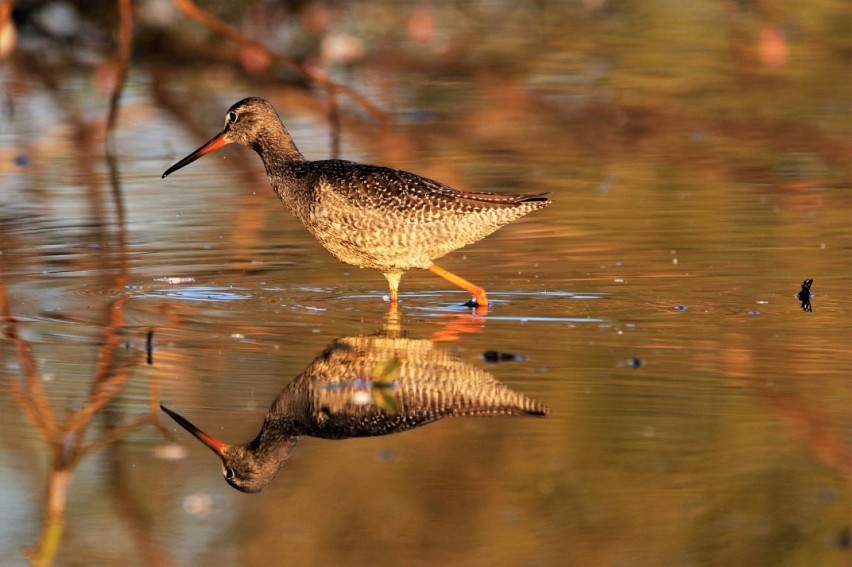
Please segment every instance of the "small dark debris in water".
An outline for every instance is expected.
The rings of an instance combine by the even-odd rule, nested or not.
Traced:
[[[846,526],[840,530],[837,540],[838,548],[846,550],[852,548],[852,528]]]
[[[147,365],[153,365],[153,330],[149,330],[147,334],[146,345]]]
[[[483,360],[490,363],[513,361],[522,361],[527,359],[526,355],[507,353],[490,350],[484,352],[482,355]]]
[[[674,307],[675,310],[680,311],[685,311],[688,309],[687,306],[683,305],[678,305]]]
[[[31,163],[30,156],[23,154],[18,154],[12,159],[12,163],[13,163],[19,167],[27,167]]]
[[[636,357],[631,357],[628,361],[629,366],[633,368],[639,368],[644,366],[645,365],[645,361],[641,359]]]
[[[755,315],[760,315],[760,311],[756,310],[751,310],[747,313],[750,315],[757,316]]]
[[[801,308],[806,312],[812,312],[812,306],[810,301],[813,295],[810,291],[813,279],[805,279],[801,286],[801,290],[797,293],[796,297],[801,303]]]

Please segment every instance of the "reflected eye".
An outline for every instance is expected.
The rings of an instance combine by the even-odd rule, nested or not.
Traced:
[[[231,480],[233,479],[235,475],[233,469],[229,468],[225,468],[224,475],[225,479],[227,480]]]
[[[238,120],[238,114],[233,111],[229,111],[227,115],[228,122],[232,124],[237,122]]]

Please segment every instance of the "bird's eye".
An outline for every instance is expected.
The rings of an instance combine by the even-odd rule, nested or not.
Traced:
[[[224,472],[224,476],[226,480],[231,480],[234,478],[235,474],[232,468],[227,467]]]
[[[233,111],[229,111],[227,115],[228,122],[232,124],[237,122],[238,120],[238,115],[237,113]]]

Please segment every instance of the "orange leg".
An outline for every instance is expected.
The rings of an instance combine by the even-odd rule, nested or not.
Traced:
[[[484,289],[448,271],[441,268],[434,264],[428,266],[428,270],[472,294],[477,307],[487,307],[488,303],[486,293]]]

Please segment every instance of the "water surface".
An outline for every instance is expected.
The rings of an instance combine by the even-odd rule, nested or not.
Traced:
[[[341,157],[403,168],[470,190],[549,191],[555,203],[438,262],[490,291],[487,315],[461,307],[467,296],[427,272],[411,272],[402,279],[400,332],[425,341],[551,409],[547,418],[504,417],[448,419],[396,435],[339,441],[305,438],[263,493],[245,496],[226,485],[215,456],[155,408],[161,401],[229,444],[249,440],[257,433],[271,401],[336,338],[372,336],[388,327],[385,279],[380,274],[341,264],[327,254],[277,202],[254,155],[242,148],[226,148],[163,180],[160,173],[218,131],[228,105],[251,93],[273,100],[301,150],[313,160],[329,157],[330,133],[319,94],[284,84],[248,80],[224,66],[178,67],[141,58],[128,77],[111,163],[102,156],[104,93],[69,71],[59,92],[13,58],[0,71],[11,96],[0,130],[0,262],[9,315],[0,349],[3,394],[0,398],[0,563],[20,564],[21,547],[39,542],[52,456],[25,400],[46,400],[60,422],[103,388],[115,397],[92,418],[85,441],[152,414],[169,434],[145,424],[80,460],[73,469],[59,563],[136,564],[775,565],[841,565],[850,560],[852,437],[849,277],[852,273],[848,125],[848,40],[831,22],[849,11],[832,1],[772,15],[725,11],[706,1],[690,14],[628,2],[623,7],[457,12],[433,8],[440,33],[425,45],[380,30],[414,16],[409,6],[381,21],[369,3],[347,15],[363,24],[374,55],[334,75],[393,113],[387,129],[345,106]],[[795,296],[804,278],[813,278],[813,312],[804,312]],[[487,351],[517,355],[515,360],[489,364]],[[37,381],[26,381],[28,360]]]

